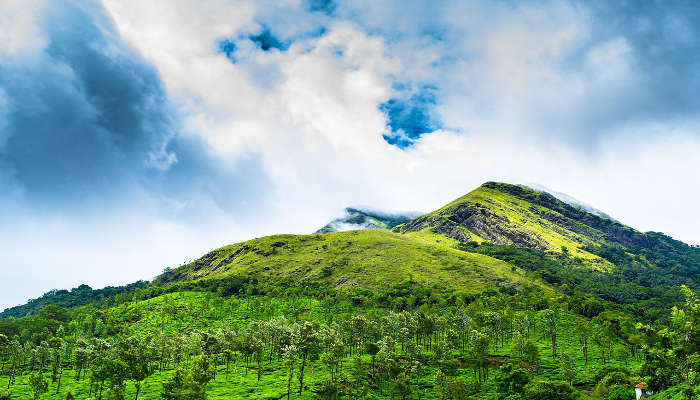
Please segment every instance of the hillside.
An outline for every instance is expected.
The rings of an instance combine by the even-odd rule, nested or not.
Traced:
[[[497,244],[512,245],[558,252],[565,246],[574,254],[587,258],[595,258],[595,256],[584,250],[584,246],[607,243],[613,238],[609,233],[613,232],[621,238],[632,237],[639,233],[618,223],[604,219],[569,205],[544,192],[540,192],[521,186],[492,182],[488,182],[473,191],[437,210],[394,228],[398,232],[405,233],[427,229],[462,242],[474,241],[479,242],[486,241]]]
[[[354,231],[307,235],[277,235],[255,239],[214,250],[194,262],[168,272],[157,279],[155,283],[164,284],[175,281],[185,281],[222,278],[229,276],[249,276],[273,286],[274,282],[291,281],[300,284],[307,282],[321,284],[340,289],[358,288],[375,291],[408,281],[423,287],[436,287],[442,290],[477,293],[492,285],[518,285],[522,283],[536,284],[520,271],[513,271],[510,264],[485,255],[457,250],[446,243],[430,243],[426,238],[376,230],[360,230]]]
[[[589,295],[623,305],[638,317],[653,320],[670,302],[679,300],[678,286],[683,285],[698,289],[697,277],[700,272],[700,250],[656,232],[642,233],[613,220],[601,217],[559,200],[552,195],[523,186],[488,182],[464,196],[432,212],[395,226],[392,233],[378,228],[394,226],[408,217],[349,209],[346,222],[373,229],[306,235],[277,235],[234,244],[212,251],[192,263],[167,271],[149,286],[165,286],[211,280],[255,281],[256,290],[272,291],[277,286],[313,287],[328,290],[362,290],[376,293],[407,282],[414,288],[438,288],[442,292],[478,293],[495,284],[516,287],[526,283],[557,288],[563,286],[566,291]],[[45,305],[75,306],[109,300],[117,292],[132,292],[136,286],[121,289],[111,295],[111,287],[85,295],[84,290],[54,291],[25,305],[6,310],[1,316],[22,316],[32,314]]]
[[[604,218],[566,203],[547,193],[531,189],[525,186],[494,182],[487,182],[475,190],[437,210],[395,227],[394,231],[403,233],[420,231],[425,229],[462,242],[474,241],[531,248],[561,253],[563,245],[571,254],[595,261],[599,257],[591,252],[591,246],[606,246],[615,245],[630,249],[647,249],[659,252],[681,252],[692,258],[700,255],[700,250],[661,234],[652,232],[642,233],[611,219]]]

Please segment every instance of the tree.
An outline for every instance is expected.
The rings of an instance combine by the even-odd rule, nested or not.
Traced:
[[[10,344],[10,340],[6,335],[2,334],[0,334],[0,371],[4,370],[5,361],[7,350],[8,349]]]
[[[43,373],[40,371],[34,373],[29,376],[29,383],[32,389],[33,395],[34,400],[38,400],[42,394],[48,392],[48,381],[44,377]]]
[[[56,395],[60,392],[61,385],[64,365],[64,362],[69,362],[70,358],[71,347],[64,341],[60,340],[58,349],[54,349],[55,355],[55,370],[57,367],[58,371],[53,373],[58,375],[56,389]]]
[[[194,359],[192,369],[189,376],[191,381],[196,385],[202,388],[205,393],[206,390],[206,384],[214,378],[215,374],[214,368],[210,360],[209,356],[205,355],[201,355]]]
[[[166,381],[163,385],[163,390],[161,394],[164,400],[175,400],[202,399],[202,395],[198,393],[192,393],[191,388],[188,387],[186,382],[187,374],[183,368],[177,368],[170,380]]]
[[[523,347],[524,359],[527,363],[531,364],[534,369],[539,369],[540,360],[539,349],[531,340],[527,340]]]
[[[547,309],[544,313],[542,318],[547,334],[551,340],[552,346],[552,357],[556,359],[557,351],[557,337],[558,317],[558,313],[551,309]]]
[[[592,327],[589,321],[579,317],[576,321],[576,334],[580,345],[580,349],[584,357],[585,367],[587,367],[588,363],[589,341],[592,335]]]
[[[130,374],[129,368],[123,360],[116,356],[112,356],[103,361],[100,369],[103,377],[108,381],[107,390],[107,399],[112,400],[124,400],[125,396],[125,381],[129,378]]]
[[[524,388],[525,399],[530,400],[573,400],[578,397],[573,388],[568,383],[561,381],[540,380],[528,384]]]
[[[489,336],[479,331],[474,330],[470,336],[472,339],[470,345],[470,356],[474,366],[474,372],[476,380],[480,384],[488,379],[489,360],[488,356]]]
[[[295,367],[296,362],[298,355],[298,351],[295,345],[288,345],[283,350],[283,357],[285,361],[285,365],[287,368],[287,399],[290,399],[291,388],[291,384]]]
[[[565,378],[569,385],[572,385],[573,379],[576,373],[575,367],[575,363],[572,357],[567,353],[562,353],[560,356],[560,375]]]
[[[80,381],[81,376],[81,372],[84,368],[88,360],[89,353],[88,344],[85,340],[81,339],[76,342],[75,349],[73,353],[73,364],[75,372],[75,380]]]
[[[303,385],[305,366],[308,359],[312,354],[318,351],[319,338],[313,323],[307,321],[302,325],[299,328],[293,335],[291,340],[296,348],[300,359],[299,372],[299,395],[301,395],[303,390]]]
[[[207,355],[201,355],[194,358],[191,369],[187,371],[182,368],[177,369],[169,381],[165,382],[163,386],[162,398],[166,400],[206,400],[206,385],[214,376],[213,368]]]
[[[14,383],[16,374],[21,366],[25,351],[17,338],[12,340],[9,346],[9,354],[11,366],[10,375],[7,388],[9,390],[12,384]]]
[[[434,378],[435,382],[435,388],[438,398],[448,400],[463,400],[467,398],[469,391],[466,383],[463,379],[445,375],[439,368]]]
[[[500,367],[495,377],[496,387],[497,385],[497,391],[501,397],[506,397],[513,394],[520,394],[523,392],[523,388],[529,383],[530,377],[526,370],[516,364],[510,363],[506,363]]]
[[[137,400],[140,392],[142,381],[152,374],[153,369],[151,368],[150,361],[151,355],[144,343],[136,336],[124,338],[117,347],[119,358],[123,361],[127,368],[127,379],[134,380],[136,392],[135,395],[135,400]]]
[[[604,326],[598,329],[595,333],[593,337],[594,341],[597,345],[600,351],[602,363],[605,364],[612,358],[614,346],[614,336],[611,332],[611,330]]]

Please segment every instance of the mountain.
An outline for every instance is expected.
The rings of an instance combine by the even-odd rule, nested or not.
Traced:
[[[391,229],[397,225],[404,223],[418,216],[418,213],[403,213],[397,214],[350,207],[346,207],[344,216],[333,220],[314,233],[320,233],[339,232],[344,231],[366,229]]]
[[[697,289],[700,270],[700,249],[689,245],[658,232],[640,232],[611,219],[601,217],[566,203],[548,193],[534,190],[525,186],[494,182],[487,182],[478,188],[437,210],[395,227],[394,232],[405,234],[432,234],[456,241],[462,250],[490,255],[539,274],[550,284],[563,285],[577,292],[592,294],[601,299],[625,305],[637,315],[650,315],[660,305],[680,296],[677,290],[682,284]]]
[[[346,210],[346,217],[335,220],[313,235],[275,235],[226,246],[208,253],[196,261],[165,272],[149,285],[178,291],[178,287],[217,287],[239,281],[258,291],[274,290],[275,285],[322,288],[326,290],[367,290],[377,292],[408,282],[416,287],[437,288],[442,292],[478,293],[493,285],[520,287],[528,285],[547,289],[565,287],[570,293],[592,295],[601,300],[622,304],[635,314],[645,315],[662,308],[672,298],[678,298],[677,288],[684,284],[695,288],[700,270],[700,250],[657,232],[642,233],[609,218],[605,218],[563,201],[548,193],[520,185],[487,182],[469,193],[430,213],[410,219],[410,215],[389,214],[352,208]],[[88,303],[90,298],[65,291],[56,291],[28,304],[4,312],[2,316],[21,316],[34,313],[43,305],[53,304],[69,307]],[[363,230],[327,232],[355,226]]]
[[[479,292],[494,284],[519,287],[523,284],[565,289],[570,294],[588,295],[622,305],[635,314],[651,318],[674,296],[678,298],[680,285],[697,286],[696,278],[700,272],[700,250],[659,233],[642,233],[611,219],[601,217],[564,202],[549,194],[525,186],[494,182],[487,183],[437,210],[395,226],[391,232],[377,229],[298,235],[279,235],[256,239],[224,247],[211,252],[194,262],[168,272],[156,280],[155,284],[165,286],[187,282],[201,282],[225,279],[254,281],[257,290],[268,291],[279,285],[337,290],[366,290],[376,293],[408,280],[417,287],[437,288],[440,292]],[[349,210],[360,220],[368,221],[366,214]]]
[[[101,398],[149,398],[269,399],[354,398],[429,398],[518,399],[630,398],[629,389],[643,380],[661,399],[700,394],[695,381],[700,350],[700,307],[697,296],[700,250],[657,232],[643,233],[544,192],[520,185],[489,182],[431,213],[406,220],[350,208],[341,226],[356,226],[367,229],[299,235],[274,235],[223,246],[188,264],[166,271],[151,282],[94,290],[84,285],[70,291],[56,291],[0,314],[0,399]]]
[[[80,306],[112,298],[118,294],[131,292],[136,289],[145,287],[148,282],[138,281],[137,282],[123,286],[114,287],[110,286],[100,289],[93,289],[87,285],[82,285],[69,291],[67,290],[53,290],[48,292],[36,299],[31,299],[27,303],[6,309],[0,313],[0,318],[11,317],[20,317],[33,314],[48,305],[55,305],[68,308]]]
[[[548,193],[534,190],[525,186],[493,182],[487,182],[475,190],[439,209],[394,228],[395,232],[406,233],[428,229],[434,232],[462,242],[474,241],[534,248],[554,252],[562,252],[562,245],[575,255],[594,260],[598,257],[586,250],[586,246],[617,243],[626,246],[648,244],[651,239],[642,233],[608,218],[604,218],[568,204]]]

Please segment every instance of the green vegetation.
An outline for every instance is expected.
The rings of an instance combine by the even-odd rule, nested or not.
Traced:
[[[309,290],[321,292],[337,289],[356,290],[373,294],[402,283],[414,288],[427,288],[432,291],[458,293],[479,293],[495,283],[515,285],[526,283],[545,286],[526,275],[519,269],[513,270],[512,265],[482,254],[464,252],[448,246],[437,246],[426,242],[424,238],[376,230],[355,231],[308,235],[277,235],[251,240],[214,250],[195,262],[165,273],[154,282],[162,286],[205,279],[237,279],[260,282],[257,289],[272,295],[286,294],[289,287],[307,286]]]
[[[101,305],[110,305],[118,295],[145,287],[148,283],[143,281],[139,281],[128,285],[117,287],[113,287],[109,286],[102,289],[93,289],[87,285],[82,285],[69,291],[67,290],[53,290],[36,299],[30,300],[25,304],[7,309],[0,313],[0,318],[13,317],[21,317],[35,313],[47,305],[57,305],[63,307],[75,307],[88,304]]]
[[[489,183],[439,210],[396,227],[394,231],[370,230],[304,235],[274,235],[223,247],[179,268],[168,269],[152,282],[98,290],[83,286],[71,291],[54,291],[26,305],[7,310],[0,319],[0,400],[9,399],[317,399],[607,399],[633,399],[633,386],[644,381],[656,399],[700,399],[700,302],[697,295],[700,254],[698,250],[658,233],[643,233],[559,202],[551,196],[519,186]]]
[[[372,305],[358,306],[340,291],[321,300],[314,297],[222,296],[214,292],[175,292],[100,310],[88,307],[70,310],[70,321],[61,325],[31,317],[16,320],[40,324],[35,332],[24,330],[11,338],[1,335],[3,373],[0,384],[18,398],[64,399],[69,391],[77,398],[195,399],[200,398],[320,398],[345,396],[376,398],[524,398],[604,398],[626,392],[643,379],[656,391],[672,386],[693,388],[697,381],[700,307],[694,292],[684,289],[685,305],[671,310],[672,326],[653,328],[607,310],[590,320],[569,309],[564,296],[549,297],[535,286],[513,293],[505,287],[450,304],[450,298],[400,311]],[[591,344],[585,352],[580,343],[582,322],[590,326]]]

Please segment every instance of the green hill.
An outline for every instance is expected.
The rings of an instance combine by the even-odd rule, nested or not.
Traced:
[[[478,293],[493,285],[518,286],[523,283],[543,285],[506,262],[481,254],[461,251],[450,246],[446,240],[442,243],[432,243],[420,236],[406,235],[377,230],[359,230],[353,231],[306,235],[277,235],[255,239],[220,248],[191,263],[168,272],[158,278],[156,283],[166,285],[172,282],[224,278],[230,276],[241,276],[252,277],[271,286],[284,281],[299,284],[309,283],[341,289],[359,289],[378,291],[408,281],[417,286],[438,288],[443,291]]]
[[[574,292],[592,294],[600,299],[622,304],[640,317],[655,318],[655,310],[663,309],[665,304],[681,298],[677,288],[684,285],[697,289],[700,270],[700,250],[660,233],[650,232],[643,233],[616,221],[599,216],[559,200],[553,196],[524,186],[493,182],[487,182],[480,187],[439,209],[394,228],[394,232],[412,235],[437,235],[457,242],[460,249],[490,255],[537,273],[549,283],[558,286],[563,285],[570,295]]]

